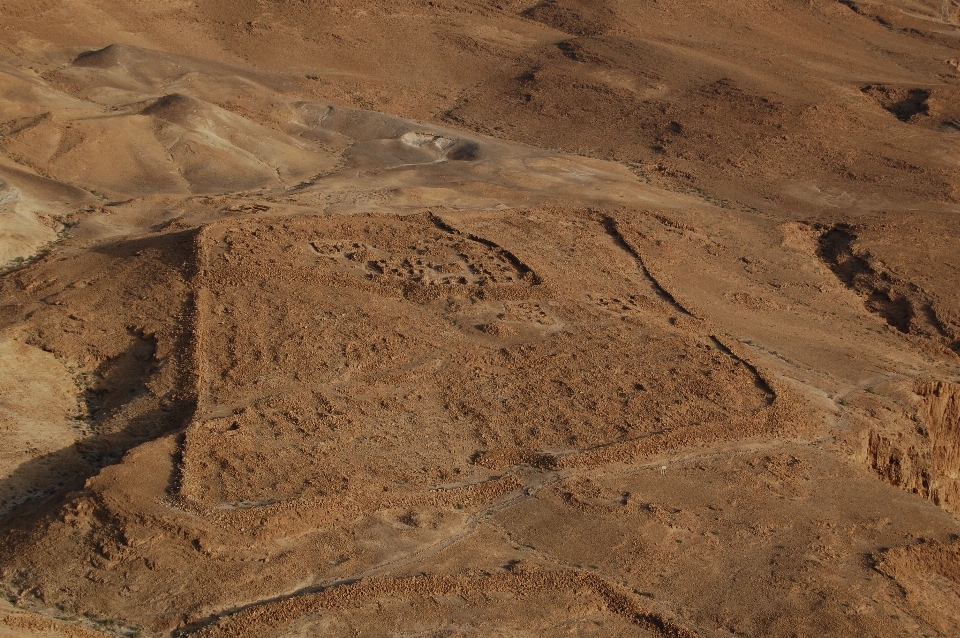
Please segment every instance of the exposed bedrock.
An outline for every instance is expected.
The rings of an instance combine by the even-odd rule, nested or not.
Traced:
[[[898,431],[875,426],[870,428],[867,446],[867,462],[886,481],[915,493],[956,514],[960,514],[960,385],[943,381],[919,381],[914,390],[919,403],[913,418],[916,425],[914,429],[902,428]]]

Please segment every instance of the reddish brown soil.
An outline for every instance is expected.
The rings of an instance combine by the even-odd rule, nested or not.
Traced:
[[[11,605],[0,610],[0,636],[176,635],[223,636],[393,635],[866,636],[960,636],[960,206],[960,6],[937,1],[717,0],[708,2],[599,0],[384,2],[0,0],[0,430],[0,582]]]

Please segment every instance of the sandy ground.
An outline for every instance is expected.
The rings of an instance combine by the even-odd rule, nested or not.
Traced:
[[[117,2],[113,0],[0,0],[0,428],[0,574],[8,605],[0,610],[0,635],[401,636],[635,636],[960,636],[960,202],[960,7],[936,2],[550,0],[543,2]]]

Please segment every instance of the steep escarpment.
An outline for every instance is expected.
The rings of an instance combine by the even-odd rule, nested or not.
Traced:
[[[924,400],[924,408],[922,417],[928,429],[931,442],[935,476],[938,484],[933,489],[933,500],[955,512],[960,511],[960,385],[947,382],[927,381],[918,384],[917,392]]]
[[[911,414],[904,413],[897,427],[875,425],[869,429],[866,459],[872,469],[887,482],[915,493],[954,513],[960,513],[960,385],[951,382],[926,380],[918,382],[914,389],[915,408]]]

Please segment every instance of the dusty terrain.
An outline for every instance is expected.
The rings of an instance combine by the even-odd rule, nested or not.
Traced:
[[[960,4],[935,0],[716,0],[292,1],[0,0],[0,504],[0,636],[813,636],[959,636],[960,616]]]

